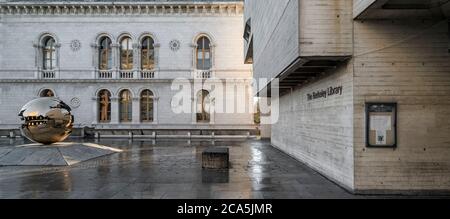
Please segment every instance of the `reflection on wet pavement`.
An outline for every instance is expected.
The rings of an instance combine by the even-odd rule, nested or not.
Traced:
[[[268,141],[189,141],[134,141],[113,139],[115,140],[101,140],[97,143],[121,149],[125,152],[78,164],[70,167],[0,167],[0,198],[109,198],[182,199],[211,198],[237,199],[290,198],[353,198],[355,197],[304,165],[283,153],[271,147]],[[201,170],[201,152],[209,146],[226,146],[230,148],[231,170]],[[0,140],[0,147],[6,147],[12,144],[17,145],[24,144],[23,140]]]

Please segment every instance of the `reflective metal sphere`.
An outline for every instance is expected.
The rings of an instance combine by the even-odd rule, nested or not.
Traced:
[[[46,97],[33,100],[27,103],[20,111],[19,116],[23,122],[21,129],[22,135],[35,142],[46,144],[50,144],[63,141],[71,134],[74,120],[73,116],[71,114],[71,108],[62,101],[54,97]]]

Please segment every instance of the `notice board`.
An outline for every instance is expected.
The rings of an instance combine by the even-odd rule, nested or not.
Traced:
[[[367,147],[397,147],[397,103],[366,103],[366,133]]]

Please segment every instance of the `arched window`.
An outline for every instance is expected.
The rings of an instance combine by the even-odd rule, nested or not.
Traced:
[[[152,38],[147,36],[148,37],[144,37],[141,43],[142,43],[141,52],[141,69],[144,70],[153,70],[155,66],[155,58],[154,41]]]
[[[112,42],[110,38],[106,37],[102,37],[100,40],[99,53],[99,69],[102,70],[108,70],[112,69]]]
[[[54,38],[49,36],[47,37],[45,37],[43,41],[43,69],[46,70],[54,70],[56,67],[56,42]]]
[[[153,122],[154,120],[154,96],[152,91],[148,90],[143,90],[145,91],[142,91],[140,99],[140,108],[141,118],[141,122]]]
[[[119,108],[120,118],[120,122],[131,122],[132,120],[132,99],[131,92],[128,90],[124,90],[120,92],[120,99]]]
[[[49,89],[45,89],[41,91],[39,95],[41,97],[54,97],[55,95],[53,91]]]
[[[101,90],[98,95],[99,115],[99,122],[104,123],[106,123],[111,121],[111,93],[107,90]]]
[[[133,68],[133,54],[132,41],[130,37],[123,37],[120,43],[120,69],[123,70],[132,70]]]
[[[202,90],[198,92],[197,97],[197,122],[210,122],[210,97],[209,92],[205,90]]]
[[[197,42],[196,61],[197,59],[197,69],[202,70],[207,70],[211,69],[212,65],[211,59],[211,55],[210,40],[206,37],[202,36],[204,37],[199,38]]]

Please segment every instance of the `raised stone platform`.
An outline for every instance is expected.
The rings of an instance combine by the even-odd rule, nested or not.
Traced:
[[[91,143],[78,143],[64,142],[50,145],[33,144],[29,144],[17,146],[5,147],[0,147],[0,166],[68,166],[115,153],[122,152],[122,150]]]

